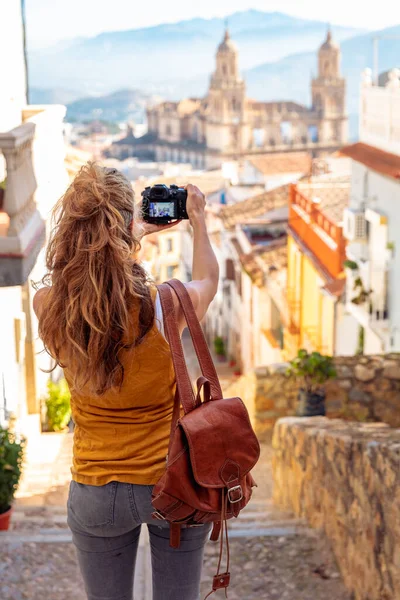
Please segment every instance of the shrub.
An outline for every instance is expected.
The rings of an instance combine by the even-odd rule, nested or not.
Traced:
[[[332,357],[322,355],[318,352],[309,353],[304,349],[300,349],[297,355],[289,364],[287,371],[287,375],[303,381],[303,389],[308,393],[312,394],[318,392],[324,383],[331,378],[336,377],[336,371],[333,365]]]
[[[344,267],[354,271],[358,269],[358,265],[355,261],[349,260],[345,260],[343,264]]]
[[[45,401],[47,416],[47,421],[48,431],[59,431],[65,428],[68,424],[71,417],[70,393],[66,379],[62,379],[58,382],[49,381],[47,385],[48,392],[48,396]]]
[[[221,356],[225,356],[225,346],[222,337],[218,336],[214,339],[214,348],[216,355]]]
[[[8,429],[0,427],[0,515],[9,509],[11,505],[20,480],[25,447],[25,439],[18,440],[15,434]]]

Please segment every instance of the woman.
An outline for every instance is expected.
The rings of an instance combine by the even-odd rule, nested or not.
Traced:
[[[151,492],[165,468],[175,388],[175,377],[169,346],[163,334],[161,307],[156,289],[135,259],[141,236],[170,227],[139,223],[135,213],[133,192],[130,184],[120,172],[89,163],[78,174],[56,207],[57,220],[47,249],[45,286],[35,294],[34,307],[39,319],[39,333],[48,352],[63,369],[70,388],[73,419],[75,424],[72,475],[68,503],[68,518],[89,600],[132,600],[134,572],[141,524],[146,523],[149,529],[153,575],[153,600],[196,600],[198,596],[204,544],[210,531],[208,526],[186,528],[182,532],[182,542],[179,549],[169,548],[169,525],[152,518]],[[199,319],[203,318],[217,290],[218,266],[206,231],[204,195],[194,185],[188,185],[187,211],[193,230],[193,280],[186,285]],[[181,332],[186,324],[174,294],[174,302]]]

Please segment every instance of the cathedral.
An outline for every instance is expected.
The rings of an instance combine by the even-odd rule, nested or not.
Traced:
[[[347,143],[348,125],[346,110],[346,83],[340,72],[340,47],[333,41],[330,29],[318,53],[318,76],[311,81],[312,106],[308,107],[292,101],[278,102],[258,102],[247,97],[246,84],[239,72],[237,48],[227,29],[217,50],[215,70],[211,77],[207,96],[203,98],[190,98],[175,102],[164,102],[147,109],[148,133],[141,138],[135,138],[131,131],[125,139],[116,142],[115,155],[125,156],[130,155],[160,161],[187,162],[201,169],[218,168],[225,160],[236,160],[246,156],[278,152],[307,150],[314,156],[320,156],[337,149]]]

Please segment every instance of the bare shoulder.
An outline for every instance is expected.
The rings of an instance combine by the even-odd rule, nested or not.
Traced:
[[[199,303],[199,294],[198,290],[195,285],[192,285],[196,282],[190,282],[188,283],[184,283],[184,285],[188,293],[195,309],[195,311]],[[174,290],[172,294],[173,298],[174,307],[176,310],[180,310],[180,304],[177,296]]]
[[[47,294],[48,293],[50,288],[48,287],[43,287],[36,292],[33,298],[33,308],[35,313],[39,318],[43,305],[43,303]]]

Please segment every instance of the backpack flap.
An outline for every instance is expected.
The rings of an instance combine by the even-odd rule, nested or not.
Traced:
[[[230,481],[240,481],[255,465],[259,459],[260,449],[258,441],[252,428],[246,408],[240,398],[231,398],[205,402],[195,409],[183,416],[179,422],[186,436],[189,448],[191,465],[196,482],[200,485],[207,488],[222,488],[228,485]]]

